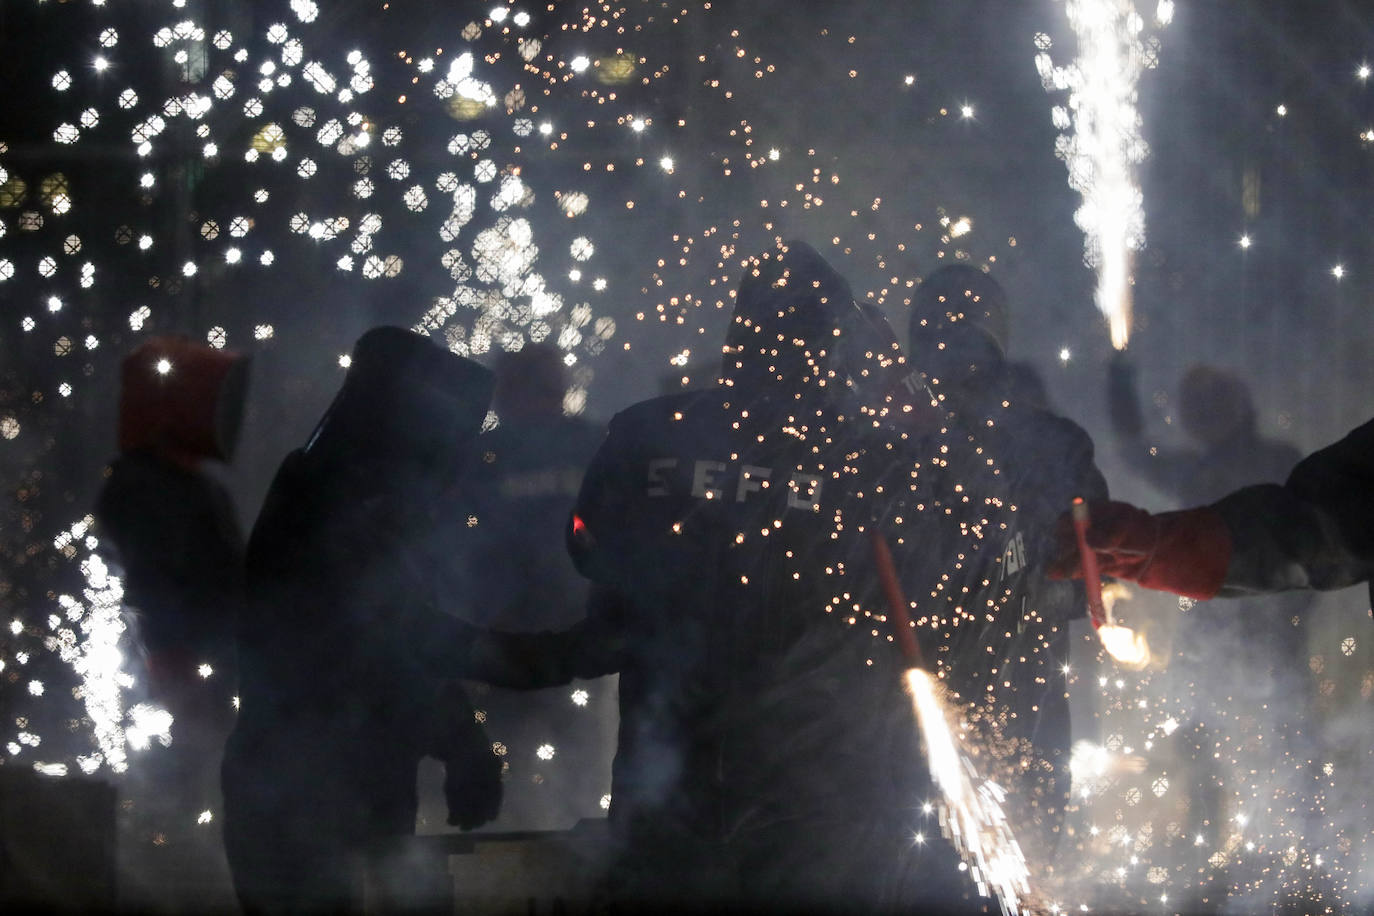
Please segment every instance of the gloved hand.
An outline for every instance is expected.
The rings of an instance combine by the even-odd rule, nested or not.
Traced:
[[[442,761],[445,767],[444,791],[448,810],[447,824],[469,831],[495,819],[499,813],[503,796],[502,764],[460,683],[453,681],[443,684],[436,698],[429,754]]]
[[[1091,503],[1087,540],[1096,557],[1100,574],[1135,582],[1142,586],[1203,600],[1213,597],[1223,584],[1232,553],[1232,537],[1220,514],[1208,507],[1154,514],[1125,503],[1108,501]],[[1070,514],[1066,512],[1055,525],[1055,556],[1049,567],[1050,578],[1082,578],[1083,574],[1076,536]]]

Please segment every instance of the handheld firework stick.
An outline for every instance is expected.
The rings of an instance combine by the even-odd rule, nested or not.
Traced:
[[[1104,601],[1100,574],[1095,554],[1087,543],[1087,532],[1090,522],[1089,507],[1082,497],[1075,497],[1071,507],[1071,514],[1080,555],[1090,620],[1105,649],[1120,665],[1139,670],[1149,662],[1150,652],[1146,638],[1131,628],[1117,624],[1108,611]]]
[[[1082,497],[1075,497],[1072,502],[1071,515],[1080,555],[1084,582],[1087,594],[1089,614],[1094,629],[1099,629],[1108,620],[1103,600],[1100,575],[1095,553],[1090,548],[1087,541],[1087,532],[1090,522],[1090,512],[1087,504]]]
[[[906,682],[912,698],[913,710],[924,744],[931,777],[942,796],[941,823],[966,863],[981,894],[995,893],[1004,916],[1022,913],[1022,899],[1030,894],[1029,869],[1001,805],[1004,790],[980,779],[956,729],[944,692],[934,675],[926,669],[889,548],[880,531],[874,529],[869,533],[875,564],[894,627],[898,646],[907,665]]]
[[[897,578],[894,563],[889,546],[880,531],[874,529],[870,534],[874,558],[879,578],[893,621],[898,647],[908,665],[915,668],[924,668],[923,657],[915,637],[905,597]]]

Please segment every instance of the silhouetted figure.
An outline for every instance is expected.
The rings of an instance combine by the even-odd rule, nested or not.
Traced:
[[[1192,448],[1168,448],[1151,445],[1141,413],[1134,368],[1124,353],[1116,353],[1109,369],[1109,412],[1122,458],[1128,466],[1157,488],[1188,506],[1210,502],[1233,490],[1246,485],[1283,480],[1302,455],[1292,444],[1263,437],[1259,432],[1251,396],[1245,383],[1234,373],[1204,365],[1192,366],[1179,383],[1178,417],[1183,430],[1195,444]]]
[[[140,758],[130,783],[133,819],[151,884],[159,884],[169,873],[207,887],[228,885],[219,840],[219,760],[234,719],[233,698],[237,688],[234,635],[243,591],[244,542],[230,494],[205,468],[206,461],[229,461],[237,442],[246,394],[248,359],[236,352],[214,349],[182,336],[150,338],[123,361],[118,434],[120,452],[98,497],[95,513],[122,570],[135,643],[142,654],[147,699],[174,715],[170,748],[155,747]],[[172,892],[158,887],[149,893],[165,899]],[[191,901],[162,899],[177,908]]]
[[[284,460],[253,530],[247,556],[247,599],[240,637],[242,708],[223,763],[226,848],[241,901],[246,912],[355,911],[362,908],[363,861],[369,859],[382,885],[405,887],[386,852],[415,830],[417,763],[426,754],[445,762],[450,823],[469,829],[491,820],[500,808],[500,766],[456,678],[482,677],[510,685],[543,686],[567,681],[569,674],[533,667],[538,635],[500,640],[456,619],[435,604],[432,569],[422,542],[432,532],[443,492],[472,448],[491,395],[490,373],[435,346],[425,337],[395,328],[378,328],[359,339],[344,385],[307,444]]]
[[[1068,802],[1071,737],[1068,701],[1062,667],[1069,657],[1069,621],[1086,615],[1084,592],[1047,579],[1045,570],[1052,555],[1054,522],[1076,496],[1105,499],[1108,486],[1095,464],[1092,440],[1076,423],[1046,410],[1043,386],[1028,385],[1017,365],[1007,362],[1008,304],[1004,290],[988,273],[968,265],[954,264],[938,268],[917,287],[910,323],[908,358],[952,423],[976,446],[950,457],[951,473],[975,485],[975,491],[1004,493],[1016,510],[1005,516],[1008,526],[997,566],[986,568],[985,585],[975,586],[983,600],[965,602],[975,608],[990,602],[998,609],[994,622],[975,618],[956,631],[948,648],[952,683],[964,701],[986,711],[985,719],[1006,742],[1003,752],[1011,769],[1026,765],[1010,792],[1019,840],[1040,862],[1051,862]],[[990,461],[997,470],[1000,491],[985,482]]]
[[[97,501],[96,515],[116,548],[124,570],[126,595],[137,612],[138,629],[155,691],[199,682],[198,666],[209,663],[216,671],[215,683],[225,685],[224,706],[232,695],[236,609],[242,590],[243,539],[228,491],[202,468],[206,460],[228,461],[236,445],[245,401],[248,360],[236,352],[213,349],[182,337],[159,337],[147,341],[123,361],[118,437],[120,450]]]
[[[570,628],[584,617],[589,586],[568,557],[563,535],[586,466],[604,437],[604,429],[580,417],[566,415],[562,404],[569,384],[561,350],[549,343],[529,343],[517,352],[502,352],[494,362],[497,427],[477,438],[475,459],[461,489],[463,513],[475,519],[474,526],[450,526],[438,543],[445,567],[442,580],[465,610],[464,617],[482,626],[515,632]],[[504,746],[507,769],[503,810],[493,830],[565,829],[581,818],[605,816],[601,801],[610,790],[610,765],[615,743],[615,678],[609,677],[550,691],[518,692],[482,686],[473,699],[486,713],[486,733]]]
[[[594,584],[591,623],[613,635],[605,665],[620,671],[620,726],[610,816],[617,851],[609,891],[617,904],[662,909],[743,906],[749,911],[879,911],[900,905],[909,882],[927,881],[914,899],[930,907],[949,902],[936,888],[961,880],[949,850],[917,849],[918,804],[931,793],[901,682],[902,660],[890,641],[865,531],[907,494],[914,466],[860,395],[867,373],[892,360],[845,282],[815,251],[797,241],[749,260],[740,283],[717,386],[646,400],[618,414],[583,483],[569,537],[575,561]],[[903,527],[889,516],[880,524],[914,540],[934,528],[914,506]],[[882,497],[874,485],[882,479],[894,482]]]

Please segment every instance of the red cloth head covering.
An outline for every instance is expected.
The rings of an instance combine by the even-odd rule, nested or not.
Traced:
[[[246,394],[248,357],[237,352],[215,349],[182,336],[160,336],[147,340],[123,360],[118,435],[120,451],[148,451],[189,468],[208,458],[228,461],[238,440]]]

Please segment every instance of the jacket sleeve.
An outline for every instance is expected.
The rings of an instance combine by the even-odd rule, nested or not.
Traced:
[[[1339,441],[1301,461],[1283,486],[1269,484],[1243,488],[1213,505],[1226,522],[1234,543],[1231,562],[1220,595],[1227,596],[1301,588],[1331,590],[1369,580],[1374,570],[1374,419]]]

